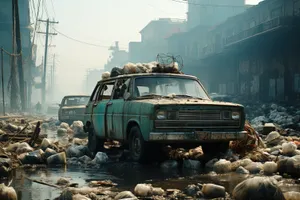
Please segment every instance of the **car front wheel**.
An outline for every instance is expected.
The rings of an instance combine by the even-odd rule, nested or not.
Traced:
[[[145,141],[144,140],[140,130],[139,127],[135,126],[131,128],[129,136],[129,149],[131,156],[132,159],[137,162],[141,162],[141,163],[146,161],[148,157],[147,156],[147,151],[149,150]]]

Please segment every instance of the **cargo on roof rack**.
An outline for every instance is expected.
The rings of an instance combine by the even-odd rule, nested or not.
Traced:
[[[116,67],[111,70],[111,72],[104,72],[102,75],[102,79],[107,79],[111,77],[115,77],[121,75],[127,74],[146,73],[167,73],[180,74],[184,74],[180,71],[179,70],[177,61],[169,64],[164,64],[156,62],[151,62],[149,63],[127,63],[127,64],[123,66],[123,68]]]

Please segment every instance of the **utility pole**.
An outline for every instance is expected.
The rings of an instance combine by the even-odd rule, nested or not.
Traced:
[[[4,62],[3,58],[4,60],[3,55],[3,47],[1,47],[1,74],[2,90],[2,95],[3,111],[3,116],[5,116],[5,103],[4,88]]]
[[[11,59],[11,86],[10,105],[12,110],[16,110],[17,108],[17,100],[18,96],[17,93],[18,89],[17,82],[17,73],[16,64],[16,60],[15,56],[12,56]],[[12,3],[12,42],[12,54],[15,54],[16,37],[16,33],[15,14],[15,1],[13,0]]]
[[[46,79],[47,65],[47,61],[48,45],[48,36],[51,35],[57,35],[57,33],[49,33],[49,25],[55,23],[57,24],[58,22],[53,21],[49,21],[49,19],[45,20],[40,20],[38,21],[45,22],[46,22],[46,32],[38,32],[46,35],[45,43],[45,47],[44,62],[44,71],[42,81],[42,106],[45,106],[46,94]]]
[[[14,14],[15,16],[16,36],[17,52],[17,54],[20,54],[17,59],[18,63],[19,84],[20,91],[21,103],[22,111],[24,112],[26,109],[25,89],[24,82],[24,75],[22,61],[22,53],[21,55],[22,49],[21,39],[20,26],[19,11],[18,0],[13,0],[14,4],[15,4],[14,8],[15,10]]]

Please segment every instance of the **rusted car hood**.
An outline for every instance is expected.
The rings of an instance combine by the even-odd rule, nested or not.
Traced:
[[[63,106],[62,109],[84,109],[87,107],[85,105],[82,105],[78,106]]]
[[[242,105],[228,102],[222,102],[207,100],[189,99],[177,98],[169,99],[163,98],[159,98],[161,99],[148,99],[134,100],[134,102],[146,103],[156,105],[201,105],[224,106],[243,107]]]

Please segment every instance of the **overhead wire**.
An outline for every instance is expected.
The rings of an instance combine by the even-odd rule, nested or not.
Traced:
[[[239,8],[244,7],[246,6],[232,5],[226,5],[222,4],[224,5],[220,4],[221,5],[217,4],[203,4],[191,2],[188,2],[188,0],[170,0],[174,2],[181,3],[191,5],[199,6],[204,7],[231,7],[229,8],[235,7]]]
[[[91,43],[79,40],[69,36],[59,31],[53,27],[51,28],[61,35],[69,39],[77,42],[80,43],[87,45],[98,47],[103,48],[109,48],[112,46],[108,46],[96,44]]]

